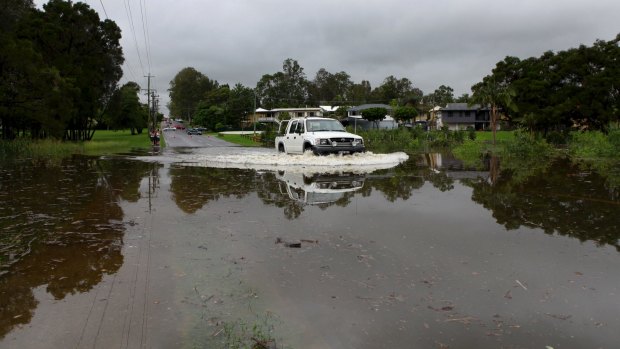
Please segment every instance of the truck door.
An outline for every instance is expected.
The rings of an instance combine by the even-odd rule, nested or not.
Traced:
[[[291,123],[288,134],[286,135],[289,147],[288,148],[288,152],[299,153],[303,153],[303,142],[304,128],[304,124],[303,120],[296,120]]]

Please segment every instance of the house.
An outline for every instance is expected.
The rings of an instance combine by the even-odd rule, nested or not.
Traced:
[[[391,106],[384,104],[365,104],[358,106],[349,108],[347,111],[347,123],[354,126],[354,128],[371,129],[376,127],[376,123],[363,119],[362,116],[364,110],[372,108],[382,108],[386,109],[388,113],[383,120],[380,121],[378,125],[380,129],[393,129],[398,127],[397,123],[390,115],[393,110]]]
[[[326,116],[330,117],[334,115],[340,107],[338,106],[319,106],[322,110],[324,116]]]
[[[471,127],[476,130],[485,130],[490,128],[490,109],[486,107],[483,108],[477,104],[469,106],[467,103],[448,103],[445,107],[441,108],[437,116],[437,125],[447,126],[451,130],[464,130]]]

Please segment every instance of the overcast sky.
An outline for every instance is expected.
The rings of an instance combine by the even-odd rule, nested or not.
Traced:
[[[611,40],[620,32],[620,0],[287,0],[85,0],[103,19],[109,18],[118,24],[123,33],[122,44],[125,58],[123,83],[132,80],[146,88],[146,74],[155,75],[152,85],[160,96],[161,111],[167,114],[169,81],[183,68],[192,67],[221,84],[242,84],[253,89],[263,74],[272,74],[282,70],[282,62],[288,58],[296,59],[310,81],[321,67],[332,73],[345,71],[356,84],[367,79],[373,88],[379,86],[385,77],[407,78],[427,95],[443,84],[453,88],[456,96],[471,92],[470,87],[490,73],[495,64],[507,56],[515,56],[523,59],[539,55],[548,50],[565,50],[583,44],[590,46],[596,39]],[[38,6],[48,1],[34,0]]]

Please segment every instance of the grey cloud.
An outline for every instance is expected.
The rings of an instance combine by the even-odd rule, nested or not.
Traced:
[[[192,66],[213,79],[232,85],[238,82],[253,88],[263,74],[270,74],[281,70],[282,61],[287,58],[297,59],[310,80],[321,67],[333,72],[346,71],[356,83],[368,79],[375,88],[389,75],[408,78],[427,94],[442,84],[453,86],[457,95],[470,92],[469,88],[488,74],[497,62],[509,55],[524,58],[541,55],[546,50],[563,50],[583,44],[590,45],[597,39],[610,40],[618,34],[617,15],[620,11],[620,2],[613,0],[586,1],[582,0],[524,0],[518,1],[496,0],[422,0],[418,1],[398,0],[316,0],[310,1],[254,0],[207,1],[193,0],[159,0],[145,2],[150,42],[151,69],[163,106],[168,100],[167,91],[169,82],[183,67]],[[128,63],[141,86],[147,86],[140,66],[123,1],[103,1],[107,13],[123,30],[122,42]],[[139,0],[129,0],[132,6],[136,35],[144,64],[145,59]],[[91,7],[102,14],[101,1],[87,0]],[[127,72],[122,82],[132,79],[132,75]]]

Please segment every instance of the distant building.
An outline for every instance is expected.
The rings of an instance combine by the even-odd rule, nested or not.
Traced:
[[[483,108],[477,104],[469,106],[467,103],[448,103],[445,107],[440,109],[437,115],[437,125],[447,126],[451,130],[464,130],[468,128],[472,128],[476,130],[485,130],[490,128],[490,109],[486,107]]]
[[[318,106],[322,109],[323,115],[324,116],[329,117],[333,117],[337,111],[340,107],[341,106]]]
[[[380,129],[393,129],[398,127],[398,125],[391,115],[393,110],[391,106],[384,104],[365,104],[358,106],[349,108],[347,111],[347,123],[357,128],[366,129],[371,129],[376,127],[376,123],[366,120],[362,118],[363,110],[374,108],[385,108],[388,114],[386,115],[384,119],[380,121],[378,125]]]

